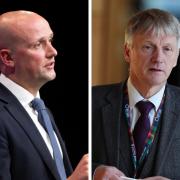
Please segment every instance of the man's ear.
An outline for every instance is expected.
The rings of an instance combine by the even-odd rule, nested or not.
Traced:
[[[129,64],[130,60],[130,48],[128,44],[126,43],[125,42],[124,49],[124,57],[127,63],[128,62]]]
[[[12,58],[11,51],[8,49],[1,49],[0,52],[0,59],[4,65],[8,66],[9,67],[14,67],[14,62]]]

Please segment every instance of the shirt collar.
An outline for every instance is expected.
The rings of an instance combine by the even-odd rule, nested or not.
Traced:
[[[144,100],[146,99],[142,96],[141,95],[133,85],[129,77],[127,84],[129,98],[129,102],[130,108],[133,108],[137,102],[142,101],[140,100]],[[165,88],[165,84],[157,93],[148,99],[145,100],[148,100],[154,104],[157,112],[158,109],[164,94]]]
[[[28,91],[21,86],[16,83],[15,82],[11,80],[3,74],[1,72],[0,77],[0,81],[5,87],[9,89],[9,92],[10,90],[12,94],[13,93],[23,106],[29,104],[34,98],[34,96]],[[39,92],[38,92],[36,97],[40,97]]]

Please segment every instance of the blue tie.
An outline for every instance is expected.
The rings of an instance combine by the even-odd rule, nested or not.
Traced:
[[[53,150],[53,154],[54,158],[57,168],[59,174],[61,178],[61,180],[66,180],[66,175],[63,161],[62,156],[55,137],[52,125],[47,111],[44,103],[43,100],[39,99],[40,98],[36,98],[31,102],[33,109],[35,109],[38,113],[38,120],[44,124],[45,128],[47,131],[49,135],[51,143]]]

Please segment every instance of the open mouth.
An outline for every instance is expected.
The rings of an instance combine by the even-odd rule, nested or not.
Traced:
[[[45,66],[45,67],[49,69],[55,68],[54,67],[55,62],[53,61],[49,63]]]

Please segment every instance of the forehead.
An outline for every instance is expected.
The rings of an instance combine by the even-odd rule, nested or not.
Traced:
[[[157,34],[153,32],[146,32],[144,33],[136,33],[133,37],[133,43],[142,42],[142,43],[145,42],[150,42],[154,44],[171,44],[176,45],[177,43],[177,39],[175,35],[169,35],[164,33],[164,32]]]
[[[49,37],[53,33],[50,27],[48,22],[46,20],[38,18],[34,18],[36,19],[31,19],[25,22],[21,22],[20,24],[17,24],[17,27],[16,34],[18,34],[22,39],[27,40],[32,40],[37,39],[43,37]]]

